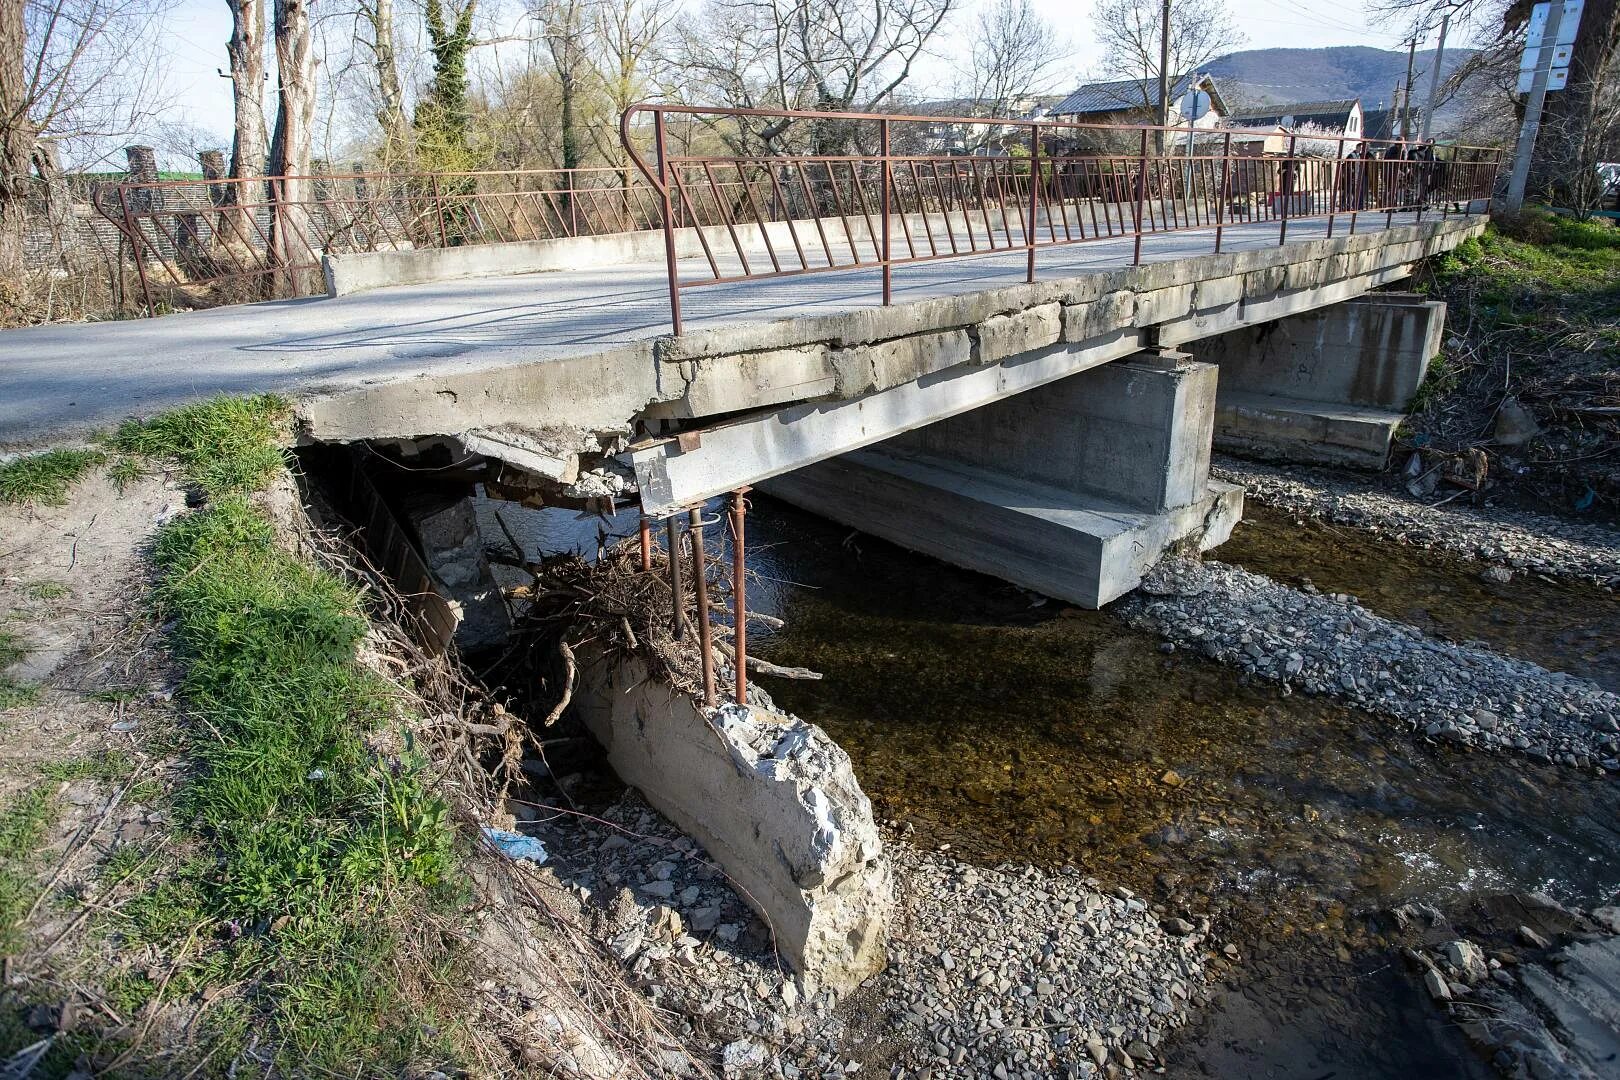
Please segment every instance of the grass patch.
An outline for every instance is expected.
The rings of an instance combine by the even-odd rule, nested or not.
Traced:
[[[30,599],[42,602],[63,599],[70,595],[70,589],[62,582],[47,580],[31,583],[26,587],[25,592]]]
[[[57,816],[54,796],[43,788],[34,788],[17,796],[0,808],[0,955],[8,956],[16,954],[22,945],[21,924],[37,893],[36,856],[46,831]]]
[[[134,769],[134,760],[126,753],[116,750],[105,749],[97,752],[62,761],[47,763],[41,770],[46,779],[63,782],[91,779],[109,783],[127,778]]]
[[[4,674],[4,670],[19,661],[31,650],[14,632],[0,629],[0,712],[32,704],[38,699],[38,690]]]
[[[219,398],[175,409],[150,420],[125,422],[108,442],[123,457],[114,467],[114,479],[122,484],[141,476],[143,461],[171,460],[179,464],[187,480],[212,498],[260,489],[274,477],[284,462],[276,437],[278,427],[291,413],[286,400],[270,394],[252,397]]]
[[[397,722],[399,690],[356,662],[356,649],[369,628],[359,594],[346,582],[275,544],[275,528],[250,497],[283,467],[274,431],[286,408],[277,398],[214,401],[121,429],[113,443],[124,454],[172,458],[211,502],[163,528],[152,549],[157,566],[156,602],[172,624],[171,641],[184,672],[180,691],[191,718],[187,778],[173,794],[181,859],[171,862],[126,905],[112,930],[126,948],[151,944],[183,960],[162,992],[167,999],[208,986],[246,984],[250,1015],[234,1015],[227,1029],[259,1031],[277,1046],[279,1071],[299,1075],[394,1074],[454,1057],[447,1033],[455,1030],[401,974],[446,950],[423,934],[424,913],[450,911],[460,900],[459,860],[447,804],[429,789],[413,756],[378,749]],[[133,1010],[159,991],[141,972],[124,971],[115,978],[118,997]],[[112,762],[64,763],[67,773],[111,771]]]
[[[92,469],[106,461],[106,455],[102,451],[82,449],[55,449],[17,457],[0,466],[0,504],[59,506],[65,504],[71,488]]]

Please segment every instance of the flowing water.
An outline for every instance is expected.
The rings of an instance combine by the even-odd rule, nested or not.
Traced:
[[[1620,786],[1559,769],[1426,744],[1365,713],[1246,681],[1235,671],[1174,652],[1107,612],[1084,612],[890,546],[759,496],[750,520],[751,607],[784,617],[786,628],[758,639],[761,656],[825,673],[823,682],[764,681],[779,704],[823,727],[848,750],[880,816],[912,822],[917,843],[944,847],[971,861],[1078,865],[1104,882],[1126,884],[1173,913],[1212,914],[1223,939],[1239,942],[1245,960],[1215,1004],[1170,1054],[1173,1075],[1370,1078],[1469,1075],[1471,1058],[1400,967],[1381,910],[1412,899],[1448,907],[1486,893],[1539,889],[1581,906],[1608,900],[1620,889]],[[1262,512],[1220,556],[1264,572],[1309,576],[1323,590],[1355,592],[1371,608],[1444,632],[1600,678],[1614,676],[1614,632],[1584,650],[1583,624],[1614,628],[1620,611],[1607,594],[1567,592],[1527,580],[1506,591],[1482,587],[1475,568],[1401,551],[1357,532],[1323,530],[1302,539],[1287,520]],[[560,521],[520,536],[546,549],[595,545],[593,524]]]

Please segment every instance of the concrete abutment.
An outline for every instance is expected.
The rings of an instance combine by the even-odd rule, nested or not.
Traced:
[[[1394,434],[1424,378],[1431,359],[1439,353],[1444,332],[1445,304],[1409,292],[1374,293],[1313,311],[1218,335],[1195,343],[1198,356],[1220,366],[1215,444],[1238,453],[1283,460],[1382,468],[1387,462]]]

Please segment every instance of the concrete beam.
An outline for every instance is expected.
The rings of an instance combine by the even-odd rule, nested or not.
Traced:
[[[720,425],[701,432],[699,445],[683,451],[675,440],[661,441],[630,453],[645,512],[658,517],[736,488],[887,439],[914,428],[965,412],[1140,351],[1142,332],[1129,327],[1086,343],[1055,345],[988,366],[962,365],[851,400],[800,405]]]

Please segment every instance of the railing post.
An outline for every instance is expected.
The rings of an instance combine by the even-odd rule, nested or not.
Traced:
[[[736,703],[747,706],[747,618],[745,572],[745,546],[744,533],[746,506],[744,496],[746,488],[732,492],[731,519],[733,534],[732,596],[733,601],[735,689]]]
[[[881,143],[881,178],[882,190],[880,219],[883,232],[881,247],[882,271],[882,304],[889,307],[892,303],[892,257],[891,202],[892,164],[890,156],[890,121],[886,118],[880,121]]]
[[[156,317],[156,312],[144,261],[141,235],[134,223],[124,185],[120,184],[118,190],[120,205],[124,222],[125,236],[130,242],[147,311],[148,317]]]
[[[441,248],[448,248],[448,241],[439,175],[435,173],[430,177]]]
[[[567,196],[569,208],[569,218],[570,236],[576,237],[580,235],[579,230],[577,208],[577,194],[575,169],[566,169]]]
[[[681,567],[681,558],[677,517],[672,515],[666,519],[666,545],[669,579],[672,596],[672,637],[677,641],[683,640],[686,621],[684,607]]]
[[[1217,224],[1215,238],[1215,253],[1220,254],[1224,228],[1224,215],[1230,200],[1230,177],[1232,136],[1229,130],[1225,135],[1222,156],[1222,176],[1221,189],[1217,206]]]
[[[716,705],[716,693],[707,584],[706,550],[704,544],[701,508],[693,508],[689,511],[687,535],[690,544],[693,562],[692,571],[697,610],[703,693],[703,703],[707,708]]]
[[[1279,235],[1279,247],[1285,243],[1294,185],[1294,171],[1297,166],[1296,159],[1297,136],[1290,136],[1289,148],[1283,171],[1281,187],[1282,213]]]
[[[655,108],[653,112],[655,140],[666,256],[666,263],[671,313],[672,333],[678,336],[682,331],[682,322],[679,292],[678,268],[670,187],[672,173],[668,159],[664,115],[662,109]]]
[[[1040,127],[1032,123],[1030,141],[1030,210],[1027,240],[1028,248],[1026,282],[1031,283],[1035,282],[1036,266],[1037,217],[1040,204],[1039,196],[1041,177],[1039,166],[1040,136]]]
[[[1139,265],[1141,260],[1146,192],[1146,176],[1148,160],[1148,130],[1144,127],[1141,132],[1139,159],[1139,172],[1137,186],[1137,196],[1135,208],[1135,233],[1133,263]]]

